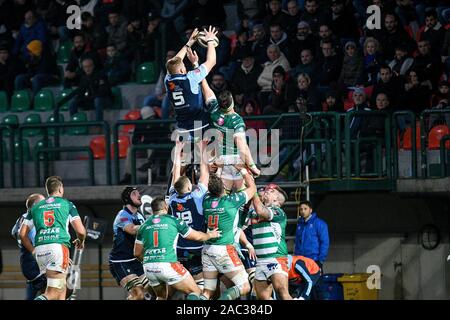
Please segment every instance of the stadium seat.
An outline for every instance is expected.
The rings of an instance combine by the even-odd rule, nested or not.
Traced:
[[[29,141],[26,139],[22,139],[22,141],[21,142],[17,141],[15,141],[14,148],[14,157],[16,161],[19,161],[19,148],[22,147],[22,153],[24,161],[30,161],[31,159],[31,154],[30,150]]]
[[[6,92],[4,91],[0,91],[0,112],[3,112],[8,111],[9,107],[8,96]]]
[[[55,118],[54,115],[50,115],[47,120],[47,123],[53,123],[55,122]],[[63,114],[59,114],[59,121],[60,123],[64,123],[65,121],[64,115]],[[55,135],[55,129],[53,128],[49,128],[48,131],[49,135]],[[59,131],[60,134],[63,134],[64,132],[64,128],[60,128]]]
[[[450,132],[449,128],[445,125],[437,125],[430,130],[428,137],[428,149],[431,150],[439,150],[440,148],[440,142],[442,138],[446,135],[450,134]],[[446,141],[446,149],[450,149],[450,141]]]
[[[103,136],[96,136],[91,139],[90,144],[89,146],[93,153],[94,159],[105,159],[106,155],[106,144],[105,137]]]
[[[127,152],[130,145],[130,140],[128,136],[119,136],[118,138],[119,154],[119,158],[122,159],[126,158],[127,156]],[[111,144],[111,154],[113,157],[114,153],[114,144]]]
[[[411,127],[407,127],[403,135],[403,142],[402,149],[407,150],[411,150],[412,148],[412,144],[411,140],[412,134],[412,129]],[[420,126],[418,122],[416,125],[416,146],[417,150],[420,150],[421,145],[420,132]]]
[[[23,123],[24,124],[38,124],[42,123],[41,118],[39,114],[31,114],[27,115]],[[42,129],[40,128],[32,128],[28,129],[23,129],[23,136],[26,137],[34,137],[42,134]]]
[[[69,135],[87,135],[88,133],[88,127],[83,127],[80,126],[76,127],[67,127],[66,132]],[[79,112],[71,116],[70,122],[85,122],[87,121],[87,117],[86,113],[82,112]]]
[[[21,112],[30,110],[31,106],[31,97],[29,91],[25,90],[18,90],[20,91],[15,91],[12,97],[11,106],[11,111],[14,112]]]
[[[35,160],[37,155],[37,151],[44,148],[44,140],[39,140],[35,145],[33,149],[33,159]],[[48,139],[47,143],[47,147],[52,147],[53,145],[51,139]],[[49,153],[48,160],[53,160],[54,158],[54,153]],[[39,160],[44,160],[44,155],[42,152],[39,156]]]
[[[112,87],[111,90],[112,90],[113,98],[113,104],[112,109],[121,109],[122,107],[122,96],[121,89],[118,87]]]
[[[58,97],[58,102],[62,100],[65,97],[70,94],[73,90],[74,89],[65,89],[63,90],[62,90]],[[59,107],[61,111],[68,111],[69,109],[69,102],[68,102]]]
[[[141,84],[145,84],[156,83],[158,75],[157,76],[156,70],[156,66],[155,62],[145,62],[138,66],[138,69],[136,73],[136,79],[137,83]]]
[[[57,53],[57,60],[58,64],[61,64],[68,63],[73,45],[71,41],[65,41],[67,42],[62,42],[59,47]]]
[[[141,119],[141,115],[140,110],[133,110],[129,112],[124,116],[124,120],[137,120]],[[127,133],[131,133],[134,131],[135,125],[125,125],[121,127],[121,131]]]
[[[2,120],[2,124],[9,125],[16,127],[18,126],[19,122],[18,116],[13,114],[12,114],[5,116]],[[10,135],[10,134],[9,130],[4,130],[3,132],[3,136],[5,137],[9,137]]]
[[[37,111],[44,112],[51,111],[53,110],[55,105],[53,92],[52,91],[47,89],[43,89],[35,96],[34,101],[34,110]]]

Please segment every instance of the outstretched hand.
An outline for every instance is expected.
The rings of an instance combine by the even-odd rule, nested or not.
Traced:
[[[192,33],[189,39],[187,44],[189,45],[187,46],[191,46],[196,42],[197,38],[199,32],[197,28],[195,28]]]
[[[210,40],[214,40],[218,32],[219,31],[216,31],[215,27],[209,26],[208,30],[204,29],[205,35],[205,39],[206,41]]]
[[[194,66],[198,66],[199,57],[198,57],[197,53],[190,48],[188,48],[187,51],[187,57],[192,64]]]

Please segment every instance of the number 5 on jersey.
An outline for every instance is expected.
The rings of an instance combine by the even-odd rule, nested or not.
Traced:
[[[208,216],[208,229],[216,229],[218,228],[219,216],[217,215],[211,215],[213,216]]]
[[[174,105],[175,107],[179,107],[185,104],[185,100],[183,94],[183,92],[179,91],[175,92],[172,92],[172,96],[174,103]]]
[[[53,210],[49,211],[45,211],[43,212],[44,218],[44,222],[45,226],[50,227],[54,224],[55,221],[54,212]]]

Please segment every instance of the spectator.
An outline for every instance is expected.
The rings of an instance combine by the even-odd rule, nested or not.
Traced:
[[[270,26],[274,24],[279,24],[284,29],[287,25],[287,23],[288,15],[282,11],[281,1],[279,0],[269,0],[268,3],[268,12],[264,20],[264,26],[266,30],[269,30]]]
[[[190,0],[172,0],[168,1],[164,1],[163,6],[161,12],[161,17],[167,21],[172,21],[175,28],[178,33],[181,33],[185,28],[185,20],[183,16],[183,12],[189,4]]]
[[[366,101],[366,96],[365,91],[361,88],[355,88],[352,97],[353,102],[353,106],[347,110],[347,112],[360,111],[371,111]],[[361,129],[367,127],[368,119],[370,117],[366,117],[359,115],[357,115],[351,118],[350,127],[350,135],[351,139],[355,139],[360,136]]]
[[[408,52],[407,48],[405,44],[400,44],[395,48],[395,52],[394,59],[389,63],[389,67],[390,67],[394,75],[399,76],[404,76],[409,69],[411,68],[414,62],[414,59],[408,56]]]
[[[106,32],[102,25],[96,21],[92,15],[88,12],[83,12],[81,16],[81,32],[85,40],[87,46],[89,46],[93,51],[97,51],[105,49],[107,44],[107,37]]]
[[[450,91],[449,89],[450,85],[448,81],[441,81],[439,84],[438,89],[432,98],[432,110],[450,110]],[[439,115],[434,114],[430,115],[430,120],[429,129],[436,125],[440,124],[444,124],[450,127],[450,114],[448,113],[443,115]]]
[[[331,41],[323,41],[321,46],[322,52],[322,59],[318,63],[317,76],[317,80],[319,85],[325,87],[329,86],[337,81],[340,75],[342,65],[342,61],[340,57],[336,53]]]
[[[346,4],[345,0],[331,0],[331,18],[330,25],[335,35],[341,39],[350,40],[358,40],[360,35],[357,22],[352,9]]]
[[[232,51],[231,60],[234,64],[235,63],[243,58],[243,55],[249,52],[251,55],[251,45],[249,41],[249,37],[247,31],[242,31],[237,34],[237,40],[235,48]]]
[[[145,36],[144,35],[143,50],[143,57],[142,57],[144,61],[155,61],[156,58],[155,53],[155,46],[156,48],[160,39],[160,33],[161,17],[156,13],[151,12],[148,16],[148,23]],[[168,44],[170,48],[174,45],[174,41],[168,39]],[[174,39],[176,37],[170,37],[170,39]]]
[[[260,65],[255,63],[255,59],[252,54],[251,50],[246,50],[241,54],[242,62],[240,66],[234,74],[231,82],[234,86],[233,91],[236,95],[241,95],[250,98],[256,98],[257,93],[260,89],[257,83],[257,81],[263,69]]]
[[[107,58],[105,62],[103,71],[107,78],[110,85],[113,86],[129,81],[131,71],[129,62],[116,50],[115,44],[109,44],[107,47]]]
[[[441,59],[445,66],[445,73],[448,79],[450,79],[450,29],[449,29],[446,31],[444,43],[441,52]]]
[[[244,106],[243,110],[240,114],[244,117],[251,116],[256,116],[261,114],[258,106],[256,100],[250,99],[249,99],[244,102]],[[256,130],[258,136],[260,128],[261,129],[265,129],[265,122],[261,120],[245,120],[245,124],[247,128],[250,128]]]
[[[399,92],[401,92],[401,84],[398,77],[397,77],[392,73],[391,69],[388,65],[382,64],[380,67],[380,76],[378,82],[374,86],[372,93],[372,99],[373,97],[372,104],[374,105],[376,101],[375,100],[379,93],[385,93],[388,98],[390,107],[393,109],[397,108],[399,103]]]
[[[341,47],[340,40],[334,35],[332,30],[329,25],[325,23],[321,23],[319,27],[318,36],[316,46],[316,52],[320,50],[320,46],[323,41],[331,41],[336,51],[341,51]]]
[[[155,87],[154,94],[148,96],[144,98],[144,107],[153,107],[151,108],[157,107],[161,108],[162,114],[162,118],[165,119],[169,118],[170,108],[170,104],[169,100],[167,96],[166,88],[164,84],[164,80],[166,75],[166,71],[164,68],[160,73],[158,80]],[[166,56],[166,62],[176,56],[176,52],[174,50],[168,50]]]
[[[277,45],[272,44],[267,47],[267,54],[269,61],[264,64],[264,68],[262,72],[258,78],[257,82],[261,89],[260,96],[259,95],[260,102],[263,107],[267,104],[267,100],[268,96],[272,89],[272,82],[273,70],[278,66],[282,66],[285,71],[290,71],[290,66],[288,61]]]
[[[48,8],[45,18],[50,30],[50,34],[61,41],[66,41],[70,40],[70,36],[71,32],[69,30],[66,26],[67,21],[70,15],[67,12],[68,7],[72,5],[77,5],[77,2],[73,0],[60,0],[58,1],[51,1]]]
[[[300,215],[297,224],[295,239],[294,255],[301,255],[314,260],[320,268],[322,272],[324,262],[325,262],[328,255],[329,243],[328,227],[325,221],[319,218],[316,212],[313,212],[313,207],[311,201],[300,201]]]
[[[285,30],[289,38],[295,37],[297,30],[297,26],[300,21],[301,13],[296,0],[289,0],[287,4],[287,10],[288,14],[286,18],[286,26]]]
[[[396,48],[400,45],[404,46],[407,53],[411,52],[415,49],[416,45],[414,42],[404,29],[398,23],[398,21],[395,15],[391,13],[387,13],[384,19],[384,29],[381,30],[380,35],[376,37],[379,42],[383,44],[383,53],[386,59],[390,60],[394,59]]]
[[[119,13],[121,9],[121,4],[122,0],[97,0],[93,11],[93,15],[97,18],[98,18],[98,22],[105,28],[107,27],[108,23],[110,23],[109,19],[109,15],[112,11],[113,12]]]
[[[361,129],[361,135],[367,137],[376,137],[380,138],[384,140],[385,138],[385,122],[386,116],[372,116],[368,117],[367,127]],[[393,110],[390,106],[390,102],[388,96],[384,93],[378,93],[375,98],[376,103],[375,104],[375,108],[374,113],[387,112],[390,116]],[[371,153],[368,157],[368,162],[372,160]],[[368,163],[367,168],[372,166]],[[372,150],[375,148],[371,148]]]
[[[412,0],[398,0],[397,5],[395,9],[395,12],[400,19],[402,23],[403,26],[409,26],[414,30],[412,31],[417,31],[418,27],[418,18],[415,11]]]
[[[80,87],[67,97],[76,96],[70,104],[69,110],[71,116],[77,113],[80,108],[88,109],[95,108],[96,121],[103,121],[103,110],[112,103],[112,94],[110,86],[107,79],[100,71],[96,69],[94,62],[91,58],[87,58],[82,61],[83,73],[80,80]]]
[[[270,34],[269,43],[277,45],[286,57],[291,64],[293,61],[294,48],[292,47],[287,35],[282,29],[280,24],[276,23],[275,23],[270,26]]]
[[[71,52],[67,66],[64,75],[64,87],[69,88],[73,86],[78,86],[82,72],[81,63],[82,59],[88,56],[92,58],[94,62],[97,66],[100,66],[100,59],[96,52],[91,51],[90,46],[86,44],[83,34],[79,34],[74,37],[73,42],[74,46]]]
[[[228,85],[223,74],[220,72],[215,72],[212,76],[210,86],[213,91],[214,92],[216,97],[220,97],[219,96],[223,91],[228,90]]]
[[[155,142],[162,143],[162,140],[170,140],[168,136],[164,139],[164,135],[161,134],[162,128],[162,124],[158,125],[150,121],[159,119],[153,108],[146,106],[141,109],[141,119],[148,121],[145,123],[137,124],[133,132],[132,141],[132,145],[157,143]],[[127,155],[125,162],[125,173],[122,179],[119,183],[120,185],[131,184],[131,148],[128,148]],[[138,171],[145,172],[153,166],[153,160],[157,154],[156,150],[149,149],[146,153],[147,161],[143,165],[138,168]]]
[[[288,111],[288,107],[295,102],[296,94],[296,89],[294,85],[289,80],[285,71],[282,66],[277,66],[273,71],[273,76],[272,89],[269,98],[269,105],[265,106],[263,110],[263,114],[272,114],[285,113]]]
[[[13,94],[14,88],[14,80],[18,74],[22,71],[24,71],[20,69],[22,68],[15,57],[10,55],[8,48],[6,43],[1,43],[0,46],[0,91],[6,91],[9,97]]]
[[[326,112],[328,111],[337,112],[341,112],[343,109],[343,105],[341,96],[339,95],[337,91],[333,90],[328,90],[325,95],[324,101],[322,104],[322,111]]]
[[[158,0],[126,0],[128,1],[123,1],[122,12],[126,19],[131,22],[131,21],[136,19],[143,20],[147,16],[149,12],[156,11],[160,12],[162,8],[162,3]],[[170,2],[165,0],[164,5],[166,2]]]
[[[306,49],[312,50],[311,51],[314,56],[315,54],[315,40],[308,23],[304,21],[300,21],[297,27],[297,32],[296,37],[293,41],[293,43],[292,47],[295,48],[296,52],[300,52]],[[295,60],[294,63],[298,63],[298,60]]]
[[[402,105],[402,109],[411,110],[418,115],[425,109],[429,108],[430,106],[431,89],[429,86],[422,84],[422,80],[420,77],[420,73],[415,69],[411,69],[406,73],[405,77],[405,81],[401,92],[400,93],[399,101],[401,101]]]
[[[321,23],[327,22],[327,20],[326,16],[323,11],[319,9],[319,5],[318,0],[306,0],[305,6],[305,10],[301,15],[301,21],[307,22],[313,32],[317,32],[320,24]]]
[[[48,44],[48,36],[47,29],[45,23],[42,19],[38,18],[35,12],[30,10],[25,13],[25,18],[24,22],[20,28],[20,30],[14,46],[13,53],[16,56],[21,56],[23,60],[27,61],[31,59],[31,57],[27,48],[30,42],[36,40],[41,41],[42,47],[46,48]]]
[[[261,65],[265,63],[268,59],[267,54],[267,47],[269,43],[268,36],[267,38],[266,33],[262,24],[256,24],[253,28],[253,38],[250,43],[251,43],[251,48],[257,64]]]
[[[16,37],[20,30],[24,20],[23,20],[26,13],[27,12],[34,9],[35,6],[32,0],[16,0],[12,1],[4,1],[0,6],[0,20],[3,15],[4,27],[10,31],[13,36]]]
[[[211,25],[216,26],[223,26],[226,18],[226,13],[224,7],[223,0],[197,0],[193,1],[190,1],[190,5],[184,10],[184,14],[185,20],[187,25],[196,27],[209,26]]]
[[[132,69],[135,70],[137,66],[144,62],[144,40],[146,32],[144,25],[144,19],[137,16],[133,16],[135,17],[130,17],[129,23],[127,27],[127,47],[125,55],[132,63]]]
[[[301,62],[294,68],[290,71],[290,75],[291,77],[296,79],[297,78],[299,74],[304,73],[308,75],[311,79],[313,83],[315,74],[316,66],[313,55],[312,51],[309,49],[303,49],[301,52]]]
[[[419,34],[419,41],[426,40],[430,43],[432,54],[439,54],[445,35],[445,31],[444,27],[440,23],[437,18],[437,14],[434,8],[426,11],[425,16],[425,27],[422,33]]]
[[[58,79],[58,74],[59,72],[56,63],[56,59],[48,49],[43,48],[43,43],[38,40],[32,40],[27,46],[28,51],[27,56],[31,57],[25,61],[25,72],[17,76],[15,80],[15,90],[22,90],[31,87],[34,96],[44,87],[54,84]]]
[[[311,78],[306,74],[300,74],[297,78],[297,97],[302,97],[306,102],[307,112],[312,112],[321,111],[320,106],[320,95],[317,91],[312,84]]]
[[[237,32],[249,30],[252,30],[253,26],[256,21],[262,21],[265,15],[265,10],[266,10],[264,1],[250,0],[237,0],[237,14],[239,21],[239,27]]]
[[[108,35],[108,43],[113,43],[116,47],[117,50],[121,53],[125,52],[127,45],[127,22],[121,17],[120,12],[116,10],[112,10],[108,15],[109,25],[105,28]]]
[[[355,42],[351,41],[346,43],[344,48],[345,52],[342,69],[338,80],[339,84],[349,87],[356,86],[357,84],[361,84],[361,80],[363,72],[363,59],[358,53],[357,47]]]
[[[383,61],[382,56],[380,50],[380,45],[378,41],[374,38],[367,38],[364,43],[364,77],[363,81],[366,86],[370,86],[375,84],[378,79],[377,79],[379,68]]]
[[[443,70],[441,60],[439,56],[432,53],[430,43],[428,40],[423,40],[418,42],[418,48],[419,54],[414,58],[413,68],[418,71],[421,75],[422,81],[430,81],[432,86],[436,86],[438,82]]]

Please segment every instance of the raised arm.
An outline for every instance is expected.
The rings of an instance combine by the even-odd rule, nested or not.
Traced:
[[[174,153],[173,163],[172,172],[172,178],[171,185],[172,187],[179,178],[181,174],[181,154],[185,143],[180,141],[176,141]]]
[[[214,27],[210,26],[209,27],[208,32],[206,29],[204,30],[206,34],[205,40],[206,40],[208,46],[207,51],[206,60],[203,64],[207,69],[209,73],[216,64],[216,50],[214,44],[213,44],[215,36],[216,36],[217,32]]]
[[[243,191],[246,193],[247,197],[249,200],[253,198],[256,192],[257,191],[256,186],[254,179],[251,174],[249,174],[248,170],[238,165],[234,166],[238,169],[243,177],[245,184],[248,187]]]
[[[208,142],[204,141],[200,141],[198,145],[201,149],[200,148],[201,157],[200,170],[200,174],[199,183],[203,184],[204,186],[208,186],[209,176],[209,171],[208,158],[206,150],[207,149],[206,147]]]
[[[256,213],[262,218],[266,220],[271,221],[273,217],[273,213],[266,207],[264,205],[257,194],[255,194],[253,198],[253,205]]]
[[[182,59],[182,61],[185,57],[187,52],[187,49],[191,47],[196,41],[196,38],[198,34],[198,28],[194,29],[188,41],[176,55],[176,57],[178,57]]]
[[[245,133],[241,134],[239,134],[235,135],[234,139],[237,147],[238,148],[241,159],[243,159],[245,164],[249,167],[252,172],[256,177],[260,175],[260,171],[257,167],[254,161],[250,150],[247,144]]]

